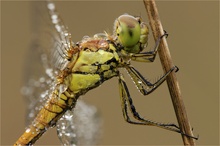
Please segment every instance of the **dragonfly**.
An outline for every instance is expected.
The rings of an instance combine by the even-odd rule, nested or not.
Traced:
[[[137,70],[131,65],[131,61],[144,62],[154,62],[162,38],[167,36],[167,32],[158,39],[153,50],[144,52],[143,50],[147,47],[149,29],[146,23],[142,21],[141,17],[133,16],[128,14],[124,14],[118,17],[114,23],[114,30],[112,35],[106,32],[96,34],[92,37],[86,36],[80,41],[76,43],[72,42],[71,34],[62,19],[56,8],[55,4],[51,1],[44,2],[37,2],[36,14],[39,16],[33,19],[35,28],[36,35],[33,40],[30,60],[36,63],[28,65],[29,74],[22,92],[29,100],[28,108],[30,112],[27,116],[29,125],[14,145],[33,145],[50,127],[57,127],[58,136],[64,145],[71,145],[80,144],[80,141],[92,144],[94,137],[87,138],[86,133],[87,126],[91,127],[89,133],[91,135],[97,135],[101,119],[97,116],[97,112],[96,108],[81,101],[79,97],[85,94],[89,91],[99,86],[106,81],[114,77],[118,77],[119,91],[122,111],[125,121],[131,124],[156,126],[168,130],[176,132],[189,137],[194,137],[183,133],[176,124],[170,123],[162,123],[142,118],[136,110],[124,78],[120,69],[125,69],[142,95],[148,95],[158,88],[166,79],[169,74],[173,72],[177,72],[178,68],[174,66],[167,72],[153,83],[148,80]],[[133,121],[128,114],[129,110],[134,118]],[[81,128],[81,134],[75,130]],[[79,124],[83,125],[76,128]]]

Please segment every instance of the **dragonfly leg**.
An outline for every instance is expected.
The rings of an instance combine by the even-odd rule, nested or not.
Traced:
[[[153,50],[152,51],[144,52],[136,54],[131,54],[131,58],[133,61],[146,62],[154,62],[156,55],[158,51],[159,46],[161,41],[164,36],[167,37],[168,35],[165,30],[165,33],[161,36],[158,38],[156,42]]]
[[[140,116],[136,110],[135,105],[134,107],[132,99],[129,92],[129,91],[122,74],[120,74],[119,77],[119,86],[121,101],[121,103],[123,114],[124,117],[127,122],[132,124],[147,125],[162,127],[166,127],[169,126],[177,128],[176,130],[170,130],[173,131],[178,131],[179,127],[174,124],[165,124],[156,122],[149,120],[144,119],[140,117]],[[128,106],[133,116],[139,122],[131,121],[129,116],[128,115],[127,108]]]
[[[161,123],[157,122],[142,118],[136,110],[135,106],[134,105],[128,89],[122,74],[119,74],[119,86],[121,102],[121,104],[124,120],[125,118],[126,122],[133,124],[142,125],[156,126],[161,128],[176,132],[191,138],[197,139],[199,138],[191,136],[187,134],[186,134],[180,130],[180,129],[176,124],[170,123],[164,124],[166,123]],[[129,116],[127,108],[128,106],[133,116],[137,121],[132,121]]]
[[[143,95],[147,95],[154,91],[156,89],[165,81],[167,76],[172,72],[174,71],[176,72],[178,71],[178,67],[175,66],[171,68],[168,72],[161,77],[154,83],[152,83],[145,79],[135,68],[131,66],[127,66],[126,69],[133,80],[138,89]]]

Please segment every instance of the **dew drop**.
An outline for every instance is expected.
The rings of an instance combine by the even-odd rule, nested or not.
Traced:
[[[54,14],[51,16],[51,19],[58,19],[58,15]]]
[[[54,3],[50,3],[47,5],[48,9],[53,10],[55,9],[55,7]]]
[[[71,119],[73,115],[69,114],[65,114],[67,115],[64,115],[65,119],[70,120],[71,120]]]
[[[137,81],[139,82],[137,83],[142,84],[142,81],[140,80]]]
[[[44,81],[45,83],[45,78],[43,77],[42,77],[38,80],[43,83]]]
[[[59,25],[55,25],[56,30],[59,32],[61,32],[61,27]]]
[[[36,127],[36,123],[34,123],[33,126]]]
[[[64,135],[69,136],[70,136],[70,133],[67,133]]]
[[[59,22],[58,19],[52,19],[52,23],[55,24],[57,24]]]
[[[24,87],[21,88],[21,93],[24,95],[28,95],[32,94],[32,90],[29,88],[24,86]]]
[[[33,116],[35,115],[31,112],[30,114],[29,112],[29,118],[35,117]]]
[[[60,138],[63,134],[61,133],[59,133]]]
[[[83,36],[82,41],[83,42],[85,42],[89,40],[91,38],[88,36]]]
[[[46,70],[46,74],[51,77],[53,76],[53,72],[52,74],[53,70],[51,68],[47,68]]]
[[[98,33],[93,36],[95,38],[106,38],[107,37],[105,33]]]
[[[69,34],[70,33],[66,32],[65,31],[64,36],[68,36]]]
[[[61,129],[64,130],[67,128],[65,126],[61,126]]]
[[[28,129],[27,128],[25,132],[28,133],[32,130],[29,128]]]
[[[68,87],[64,84],[62,84],[59,86],[59,90],[61,94],[62,93],[66,91]]]
[[[65,47],[68,47],[68,44],[64,43],[63,43]]]

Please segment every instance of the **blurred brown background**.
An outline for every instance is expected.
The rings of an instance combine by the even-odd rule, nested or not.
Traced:
[[[158,1],[157,4],[164,29],[169,33],[168,42],[174,64],[178,66],[180,70],[177,74],[178,79],[190,122],[194,130],[194,135],[199,134],[200,138],[196,143],[199,145],[219,145],[219,56],[219,1]],[[31,24],[30,3],[17,1],[3,1],[1,4],[1,145],[12,145],[24,131],[25,127],[25,102],[20,93],[20,89],[22,85],[22,74],[26,71],[23,69],[28,48],[30,43],[31,29]],[[117,77],[115,78],[101,85],[102,86],[87,93],[83,98],[90,103],[97,106],[101,113],[104,120],[104,135],[99,145],[182,145],[182,140],[179,134],[154,127],[130,125],[125,122],[122,115],[119,98]],[[147,21],[147,16],[142,1],[117,2],[87,1],[70,1],[66,2],[56,2],[58,9],[66,25],[68,25],[73,37],[75,43],[85,35],[92,35],[99,32],[103,32],[103,30],[112,31],[113,23],[118,16],[124,13],[142,16],[144,21]],[[160,88],[150,95],[145,97],[138,92],[130,79],[126,76],[128,86],[138,112],[144,117],[158,121],[165,122],[173,122],[177,123],[166,84],[165,82]],[[145,77],[155,79],[163,73],[158,56],[155,63],[148,64],[140,63],[132,63]],[[39,145],[60,145],[55,129],[51,129],[35,144]],[[149,45],[149,49],[155,46],[151,35]]]

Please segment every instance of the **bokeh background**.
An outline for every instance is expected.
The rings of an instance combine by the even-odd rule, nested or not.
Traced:
[[[194,136],[199,134],[200,140],[196,141],[197,145],[219,145],[219,1],[158,1],[157,4],[164,29],[169,33],[168,43],[174,64],[178,66],[180,70],[177,75],[183,98],[190,122],[194,130]],[[24,65],[26,61],[31,35],[31,11],[30,2],[26,1],[1,1],[1,130],[1,145],[12,145],[24,131],[25,127],[25,112],[26,104],[20,92],[22,86],[24,70]],[[118,83],[117,78],[114,78],[83,96],[84,100],[98,108],[104,120],[103,135],[99,145],[182,145],[182,140],[179,134],[154,127],[131,125],[126,123],[123,118],[121,110],[118,89]],[[111,32],[115,18],[124,13],[128,13],[134,15],[141,15],[144,21],[147,21],[147,15],[142,1],[65,1],[63,2],[56,2],[58,10],[73,36],[73,41],[77,42],[85,35],[91,35],[106,30]],[[150,95],[145,97],[138,92],[130,79],[126,75],[126,80],[137,110],[143,117],[163,122],[172,122],[177,123],[166,83],[163,84],[160,88]],[[155,63],[148,64],[142,63],[132,63],[145,77],[154,79],[163,74],[162,68],[158,56]],[[60,145],[55,129],[50,129],[35,145]],[[153,39],[151,34],[148,50],[154,46]]]

